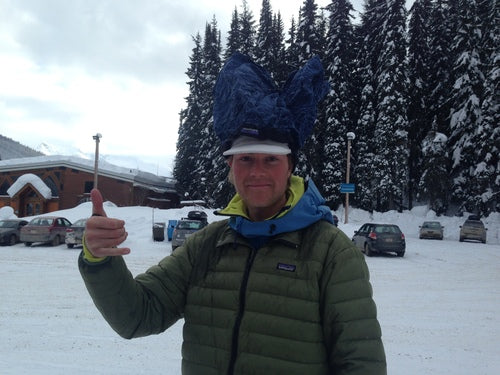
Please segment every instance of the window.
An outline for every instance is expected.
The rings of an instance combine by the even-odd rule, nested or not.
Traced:
[[[94,183],[93,181],[85,181],[84,189],[84,193],[88,193],[88,195],[91,191],[93,187]]]

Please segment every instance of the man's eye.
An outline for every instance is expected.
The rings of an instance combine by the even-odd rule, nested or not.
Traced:
[[[266,158],[266,161],[269,163],[275,162],[279,160],[277,157],[273,156],[270,156]]]

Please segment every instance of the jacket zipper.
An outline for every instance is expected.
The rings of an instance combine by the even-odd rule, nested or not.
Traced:
[[[227,375],[234,375],[234,368],[237,356],[238,351],[239,331],[245,308],[246,298],[246,292],[249,275],[251,268],[257,252],[253,247],[247,259],[246,265],[240,289],[239,308],[238,312],[233,329],[232,343],[230,360]]]

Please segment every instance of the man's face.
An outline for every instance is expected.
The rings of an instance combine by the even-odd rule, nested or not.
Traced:
[[[288,185],[288,180],[291,174],[291,163],[287,155],[275,155],[250,153],[252,154],[238,154],[231,157],[228,162],[232,170],[235,188],[246,205],[250,218],[255,221],[259,221],[267,219],[277,214],[286,202],[286,192]]]

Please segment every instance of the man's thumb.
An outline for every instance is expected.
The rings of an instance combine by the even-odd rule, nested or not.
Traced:
[[[101,194],[99,190],[97,189],[92,189],[90,195],[91,195],[92,207],[92,216],[107,216],[103,208],[103,199]]]

